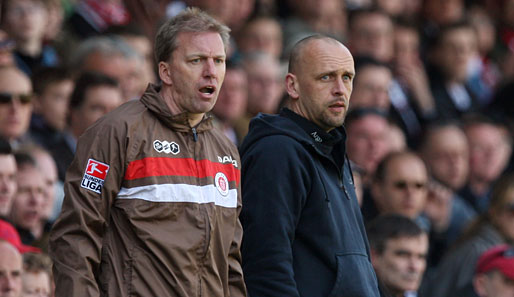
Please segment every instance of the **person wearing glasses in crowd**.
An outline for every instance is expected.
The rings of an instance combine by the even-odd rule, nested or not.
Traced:
[[[21,71],[14,66],[0,66],[0,136],[7,140],[16,149],[20,144],[28,140],[27,132],[29,127],[32,110],[32,87],[30,79]]]
[[[429,226],[427,219],[422,214],[426,202],[427,196],[428,173],[425,165],[422,159],[414,153],[410,151],[391,152],[378,164],[371,186],[371,199],[365,199],[363,206],[363,214],[367,222],[382,214],[401,214],[417,222],[424,230],[428,230]]]

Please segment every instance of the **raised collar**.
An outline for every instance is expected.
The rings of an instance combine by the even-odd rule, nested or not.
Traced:
[[[174,130],[180,132],[189,132],[193,127],[190,126],[186,111],[181,113],[173,115],[166,104],[159,92],[161,87],[150,83],[140,100],[162,123]],[[206,114],[200,123],[195,127],[197,132],[202,132],[213,128],[212,117]]]

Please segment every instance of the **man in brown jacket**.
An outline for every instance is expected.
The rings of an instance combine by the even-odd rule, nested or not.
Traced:
[[[224,78],[226,51],[229,35],[229,29],[198,9],[188,9],[161,26],[156,38],[155,49],[162,86],[149,85],[141,99],[128,102],[99,120],[79,138],[76,156],[67,173],[63,209],[52,230],[50,252],[53,259],[57,296],[247,296],[241,268],[240,247],[242,230],[238,217],[241,208],[240,187],[240,162],[237,150],[221,132],[214,129],[211,120],[206,114],[214,105]]]

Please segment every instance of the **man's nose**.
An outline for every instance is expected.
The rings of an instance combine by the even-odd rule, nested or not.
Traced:
[[[206,59],[206,61],[204,65],[203,75],[206,77],[216,77],[217,75],[217,69],[213,59]]]
[[[340,96],[344,95],[346,91],[346,87],[344,82],[342,78],[340,77],[339,77],[335,80],[334,84],[333,93],[334,96]]]

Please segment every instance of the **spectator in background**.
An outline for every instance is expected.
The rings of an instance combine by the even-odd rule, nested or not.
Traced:
[[[377,8],[383,11],[388,14],[391,18],[398,18],[404,16],[408,7],[409,7],[409,3],[407,2],[419,2],[419,0],[375,0],[375,4]]]
[[[390,17],[383,11],[375,9],[362,9],[351,12],[349,20],[349,34],[348,39],[350,47],[355,56],[368,56],[384,63],[389,63],[393,57],[394,48],[393,41],[393,23]]]
[[[424,18],[431,23],[436,26],[440,26],[449,24],[459,20],[463,17],[465,12],[464,1],[462,0],[423,0],[422,3],[421,12]]]
[[[390,110],[391,104],[389,96],[389,91],[392,80],[392,71],[386,64],[370,57],[361,56],[355,58],[356,73],[359,74],[355,77],[350,108],[376,108],[388,114]]]
[[[23,255],[23,272],[21,277],[22,281],[22,292],[21,297],[32,297],[36,296],[41,297],[49,297],[53,296],[53,283],[51,269],[52,264],[50,259],[46,254],[36,253],[27,253]]]
[[[34,112],[31,119],[30,130],[30,138],[47,149],[53,145],[62,137],[62,133],[67,126],[67,121],[69,106],[69,99],[74,87],[74,83],[70,72],[64,68],[50,67],[45,67],[38,70],[32,75],[32,83],[34,91]]]
[[[453,191],[458,191],[466,184],[469,172],[469,146],[468,141],[464,132],[457,122],[446,121],[431,125],[426,128],[425,134],[420,148],[420,152],[427,165],[433,177],[438,181],[448,187]]]
[[[28,131],[33,105],[32,101],[33,97],[32,92],[32,88],[30,80],[24,73],[14,66],[0,67],[0,136],[9,141],[14,148],[18,147],[22,142],[26,142],[28,139],[27,131]]]
[[[262,52],[274,57],[276,59],[280,59],[282,54],[283,44],[283,38],[282,29],[279,22],[275,18],[264,16],[257,16],[257,17],[250,19],[242,28],[237,38],[238,50],[244,55],[254,52]]]
[[[243,57],[242,62],[243,67],[247,75],[247,83],[248,95],[246,116],[237,121],[235,128],[237,134],[243,137],[247,134],[250,120],[260,112],[263,113],[273,114],[278,112],[280,102],[282,98],[284,91],[281,68],[278,59],[264,53],[256,52],[247,55]]]
[[[56,40],[60,38],[63,27],[63,23],[65,18],[65,10],[63,1],[59,0],[46,0],[47,16],[47,21],[45,26],[44,39],[45,43],[51,43],[53,44]]]
[[[476,215],[472,207],[456,193],[466,184],[469,171],[469,149],[466,137],[461,128],[453,122],[442,122],[427,127],[420,146],[420,154],[431,173],[432,179],[429,183],[427,201],[425,208],[425,213],[432,223],[431,236],[431,248],[429,258],[429,267],[436,266],[443,254],[460,235]]]
[[[394,78],[389,89],[389,93],[391,104],[396,109],[398,116],[407,124],[402,127],[406,133],[408,140],[409,146],[415,148],[419,143],[419,139],[421,136],[423,125],[434,117],[436,113],[435,106],[435,102],[430,89],[429,79],[420,55],[420,40],[417,27],[412,22],[397,20],[394,26],[394,56],[392,62],[393,74]]]
[[[13,245],[6,241],[0,239],[0,297],[20,297],[22,286],[22,258],[20,252]]]
[[[282,84],[283,77],[279,62],[277,59],[264,53],[251,53],[243,58],[242,64],[247,74],[248,80],[248,103],[247,108],[248,114],[255,116],[259,112],[272,114],[278,112],[278,107],[284,91]]]
[[[422,43],[426,45],[428,39],[434,38],[438,34],[441,27],[458,21],[464,18],[465,12],[464,0],[421,0],[422,2],[420,13],[418,16],[421,20]]]
[[[288,6],[289,10],[293,12],[292,15],[285,19],[283,23],[284,43],[285,51],[284,56],[288,57],[289,53],[296,42],[310,35],[318,33],[324,34],[332,37],[338,40],[344,40],[347,34],[347,14],[345,5],[345,1],[333,0],[312,0],[300,1],[289,0],[285,1]]]
[[[16,175],[17,170],[16,161],[10,145],[7,141],[0,137],[0,219],[6,219],[10,213],[13,200],[17,190]]]
[[[431,91],[435,100],[436,118],[441,119],[458,119],[465,113],[479,110],[480,106],[477,100],[477,95],[470,89],[468,80],[469,76],[470,63],[477,53],[476,43],[477,41],[476,33],[468,23],[463,21],[447,25],[442,27],[437,35],[431,43],[428,55],[428,61],[430,65],[429,72]]]
[[[475,274],[473,278],[473,287],[478,297],[509,297],[514,296],[514,247],[511,245],[500,245],[492,248],[483,253],[480,257],[477,264]]]
[[[405,216],[415,221],[425,230],[429,230],[430,226],[426,218],[422,216],[427,196],[427,190],[429,178],[426,167],[422,159],[412,152],[408,151],[394,152],[384,157],[377,167],[371,187],[371,199],[365,200],[363,207],[363,214],[368,222],[382,214],[397,214]]]
[[[32,157],[36,163],[37,167],[43,174],[45,183],[43,209],[43,220],[53,222],[60,210],[60,206],[64,195],[63,193],[62,184],[58,179],[58,175],[56,163],[55,161],[48,151],[41,147],[36,145],[25,145],[16,152],[26,154]]]
[[[247,75],[243,68],[240,65],[233,62],[227,61],[225,78],[216,103],[213,108],[212,112],[220,122],[221,128],[229,139],[237,146],[242,140],[243,136],[238,134],[234,127],[237,121],[246,115],[247,97],[248,97],[247,86]]]
[[[365,188],[369,186],[372,177],[379,162],[389,153],[390,147],[387,138],[389,131],[389,125],[386,114],[379,110],[375,109],[354,109],[348,113],[345,122],[345,126],[347,134],[347,151],[349,159],[362,170],[363,184]]]
[[[472,282],[477,262],[481,254],[493,246],[506,243],[512,244],[514,240],[514,175],[510,174],[502,177],[494,186],[489,207],[487,211],[479,216],[467,230],[453,248],[448,251],[441,262],[435,273],[423,286],[423,296],[434,297],[447,297],[462,296],[463,291],[468,289]]]
[[[485,8],[481,3],[472,5],[468,10],[467,15],[470,23],[476,33],[477,39],[477,52],[471,62],[469,78],[470,82],[470,86],[473,91],[477,95],[480,105],[484,106],[490,103],[494,89],[500,81],[500,70],[495,60],[493,51],[496,43],[495,21]]]
[[[46,187],[44,175],[37,166],[36,162],[30,155],[23,153],[16,153],[17,169],[17,184],[18,190],[14,199],[10,217],[11,221],[16,228],[24,244],[37,246],[45,250],[48,244],[48,233],[51,226],[44,218],[45,192]]]
[[[378,278],[385,287],[385,290],[396,297],[413,297],[418,296],[417,291],[420,285],[426,266],[426,259],[428,251],[428,238],[427,233],[420,228],[415,222],[407,217],[392,214],[381,216],[372,221],[367,228],[367,232],[370,244],[372,263]]]
[[[189,6],[197,7],[207,12],[228,26],[233,32],[237,33],[251,14],[256,0],[243,0],[234,2],[229,0],[185,0],[184,2]]]
[[[111,26],[105,33],[107,36],[112,35],[120,37],[143,58],[143,63],[142,72],[138,75],[141,93],[146,89],[149,83],[156,83],[157,81],[154,62],[152,41],[144,33],[140,27],[133,23],[129,23],[128,25],[118,26]]]
[[[61,141],[57,143],[49,149],[57,164],[60,180],[64,181],[65,172],[72,160],[76,150],[76,143],[81,134],[98,119],[120,105],[123,101],[122,93],[117,81],[110,77],[103,74],[92,72],[84,72],[75,82],[75,86],[70,99],[69,122],[69,127]]]
[[[102,36],[88,39],[81,43],[74,53],[71,63],[73,68],[79,73],[87,71],[92,72],[98,72],[111,77],[117,80],[123,95],[122,97],[124,102],[132,99],[139,98],[143,90],[141,88],[141,75],[144,75],[144,58],[125,42],[120,38],[113,38]]]
[[[469,145],[470,156],[469,163],[469,177],[466,186],[458,193],[479,213],[485,212],[488,207],[490,196],[490,192],[493,185],[506,168],[512,153],[512,137],[506,125],[492,120],[485,116],[477,115],[472,115],[465,118],[464,129]]]
[[[9,35],[15,42],[16,47],[14,53],[15,60],[17,67],[30,77],[37,68],[44,66],[54,66],[58,64],[58,58],[54,49],[50,46],[44,44],[45,33],[46,25],[49,18],[45,0],[7,0],[3,2],[2,13],[2,23],[3,27]]]

